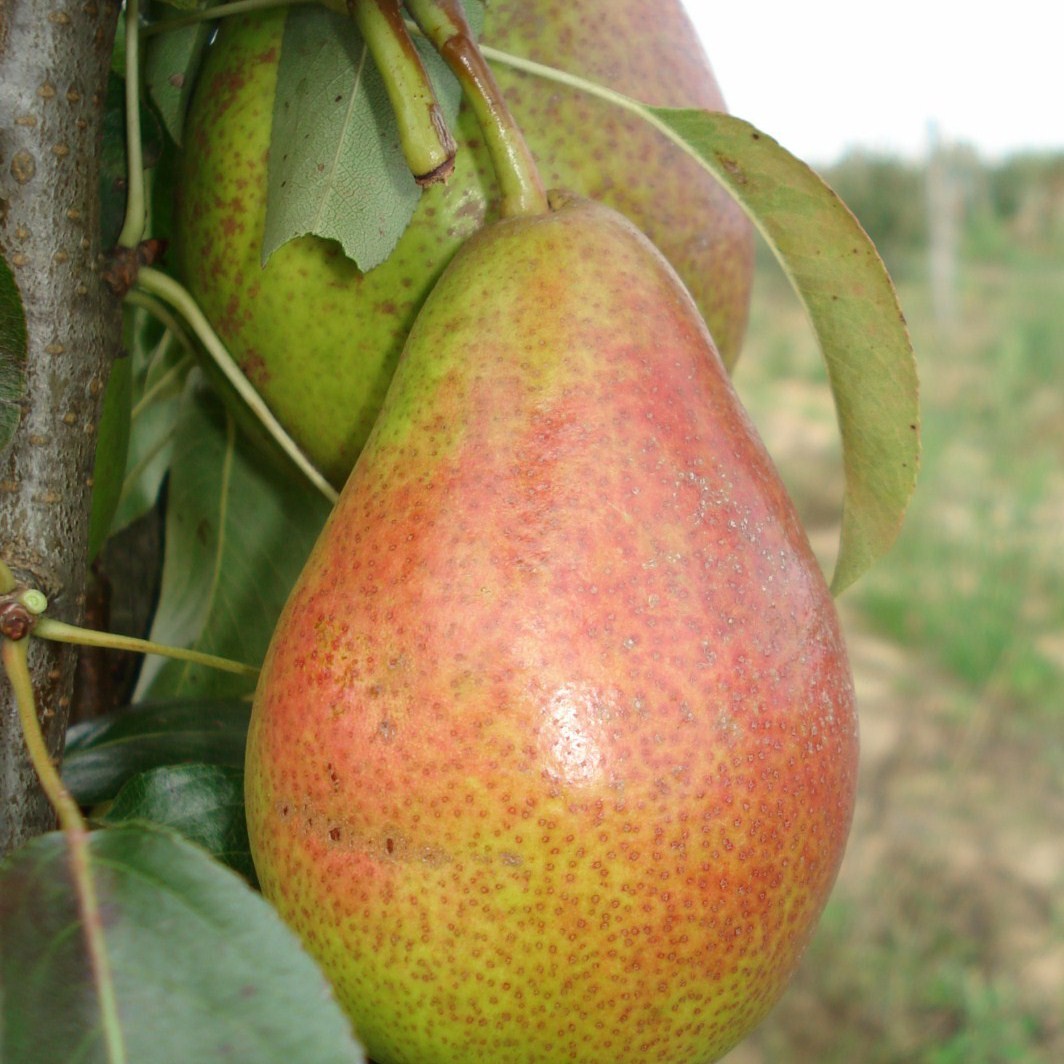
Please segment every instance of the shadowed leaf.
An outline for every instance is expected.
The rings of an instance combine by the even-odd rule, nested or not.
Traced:
[[[138,704],[74,727],[69,732],[63,766],[63,780],[79,805],[88,806],[114,798],[125,784],[135,776],[153,768],[188,763],[206,763],[242,771],[250,702],[235,701],[193,701]]]
[[[307,480],[263,460],[263,454],[238,433],[232,417],[214,395],[192,381],[185,394],[175,436],[168,495],[165,554],[160,599],[151,634],[153,640],[167,645],[189,647],[256,666],[261,662],[281,608],[329,512],[331,506]],[[148,658],[141,676],[137,697],[227,697],[249,694],[255,681],[198,665]]]
[[[218,860],[228,865],[250,882],[255,883],[255,874],[250,851],[243,801],[243,770],[231,766],[192,763],[180,765],[167,765],[140,773],[125,784],[101,819],[106,825],[141,819],[171,828],[202,847]]]
[[[146,309],[126,306],[125,336],[131,364],[131,420],[126,463],[120,495],[110,529],[113,533],[129,525],[155,506],[163,480],[169,468],[181,405],[181,399],[191,360],[174,334],[157,322]]]
[[[35,839],[0,866],[0,1058],[11,1063],[92,1061],[185,1064],[192,1061],[254,1061],[258,1064],[363,1064],[365,1058],[319,971],[269,905],[236,875],[190,844],[160,827],[130,824],[94,832],[86,842],[87,875],[79,888],[68,838],[58,832]],[[83,917],[85,883],[95,893],[94,928],[99,951],[90,952]]]

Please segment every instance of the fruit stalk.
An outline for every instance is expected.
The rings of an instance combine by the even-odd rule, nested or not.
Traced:
[[[448,128],[423,62],[406,28],[398,0],[348,0],[348,7],[380,72],[398,121],[402,150],[416,182],[423,186],[446,180],[453,170],[456,144]]]
[[[473,35],[460,4],[455,0],[407,0],[406,5],[418,26],[433,44],[457,78],[481,128],[500,188],[502,217],[513,217],[546,213],[549,209],[545,191],[533,156]]]

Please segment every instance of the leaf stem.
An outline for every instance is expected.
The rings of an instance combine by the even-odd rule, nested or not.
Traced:
[[[37,716],[34,693],[27,660],[29,640],[2,638],[2,656],[4,668],[15,695],[21,724],[29,757],[43,789],[55,811],[62,829],[67,832],[87,829],[77,806],[62,780],[49,755]]]
[[[190,357],[194,356],[195,348],[179,316],[173,313],[168,306],[153,296],[144,291],[133,288],[124,297],[126,303],[132,306],[146,311],[168,330],[181,345]]]
[[[57,642],[158,655],[202,665],[226,672],[253,677],[258,675],[258,668],[217,656],[185,648],[169,646],[134,637],[125,636],[83,628],[49,618],[40,618],[33,631],[33,635]]]
[[[74,800],[51,759],[40,727],[28,662],[29,639],[12,640],[4,638],[0,649],[3,665],[14,693],[27,752],[42,787],[54,809],[68,845],[71,876],[75,886],[81,914],[81,925],[99,996],[102,1029],[109,1064],[126,1064],[127,1058],[119,1020],[109,959],[103,937],[103,927],[88,850],[89,830]]]
[[[146,203],[140,116],[140,71],[139,48],[140,27],[139,0],[126,0],[125,77],[125,105],[127,180],[126,210],[122,229],[117,240],[117,246],[124,248],[135,248],[143,238],[146,225]]]
[[[417,182],[423,186],[446,180],[453,171],[456,145],[447,125],[423,61],[406,28],[399,0],[348,0],[348,8],[378,68],[398,123],[400,143],[408,165]]]
[[[919,461],[919,392],[915,358],[896,290],[875,246],[844,203],[814,171],[747,122],[731,116],[687,108],[652,108],[620,93],[532,61],[484,47],[483,53],[494,61],[589,94],[624,109],[644,120],[707,170],[744,211],[773,252],[808,313],[825,362],[841,431],[845,479],[840,540],[830,587],[835,597],[858,579],[894,543],[915,484]],[[716,128],[713,144],[699,148],[691,133],[711,118]],[[814,257],[807,252],[811,232],[821,241]],[[761,154],[737,165],[755,143]]]
[[[210,324],[192,296],[180,283],[153,267],[142,267],[138,274],[137,283],[140,289],[155,296],[176,310],[193,331],[215,364],[280,447],[314,486],[332,503],[336,503],[339,494],[306,457],[247,379]]]
[[[657,118],[650,106],[606,86],[548,65],[514,55],[487,45],[480,45],[480,51],[485,58],[500,64],[585,93],[637,116],[660,133],[710,171],[734,197],[734,192],[708,164],[706,159],[696,151],[666,123]],[[740,207],[744,207],[743,203],[736,198]]]
[[[421,30],[430,40],[458,79],[480,125],[500,186],[502,217],[511,217],[546,213],[549,209],[546,194],[533,157],[474,36],[458,0],[407,0],[406,5]]]

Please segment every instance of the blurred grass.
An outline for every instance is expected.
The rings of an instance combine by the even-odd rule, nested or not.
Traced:
[[[856,596],[876,627],[899,642],[926,650],[974,691],[988,690],[1011,706],[1010,723],[1023,728],[1059,725],[1064,616],[1064,392],[1059,387],[1064,356],[1064,257],[1033,256],[1008,268],[976,263],[962,269],[959,317],[953,328],[934,327],[920,283],[903,283],[901,290],[921,362],[924,412],[924,454],[920,485],[899,543],[886,562],[870,574]]]
[[[1016,226],[1023,200],[1017,193],[1015,215],[1004,219],[969,203],[956,266],[955,314],[946,320],[934,313],[924,238],[891,247],[889,258],[920,362],[924,449],[920,483],[901,537],[890,554],[840,601],[858,688],[864,748],[859,802],[851,844],[835,892],[800,970],[780,1005],[726,1064],[902,1064],[1028,1064],[1064,1060],[1064,500],[1064,232],[1057,198],[1056,226]],[[812,332],[780,271],[765,256],[759,266],[750,330],[735,380],[783,473],[825,568],[832,564],[842,486],[841,463],[831,403]]]

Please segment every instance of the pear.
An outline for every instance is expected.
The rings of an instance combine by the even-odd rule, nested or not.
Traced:
[[[696,306],[665,258],[618,212],[578,197],[553,194],[551,211],[499,221],[478,233],[451,262],[414,323],[378,421],[279,619],[256,690],[247,749],[246,798],[251,848],[262,889],[322,964],[376,1064],[708,1062],[720,1058],[779,998],[835,880],[852,816],[858,746],[852,680],[833,602],[784,487],[735,393]]]
[[[497,189],[477,125],[468,111],[457,122],[458,159],[450,182],[425,190],[412,222],[387,262],[363,275],[334,242],[307,236],[285,245],[260,266],[267,188],[267,159],[285,10],[281,8],[224,19],[201,72],[186,127],[175,228],[178,271],[213,325],[287,431],[334,485],[342,485],[373,424],[413,317],[444,266],[466,239],[499,214]],[[577,92],[499,68],[498,77],[547,181],[600,198],[626,213],[660,245],[690,284],[727,359],[736,356],[745,326],[752,274],[752,232],[740,210],[706,172],[639,119]],[[679,0],[589,0],[560,2],[490,3],[484,37],[495,46],[593,78],[651,103],[724,108],[719,89]]]

